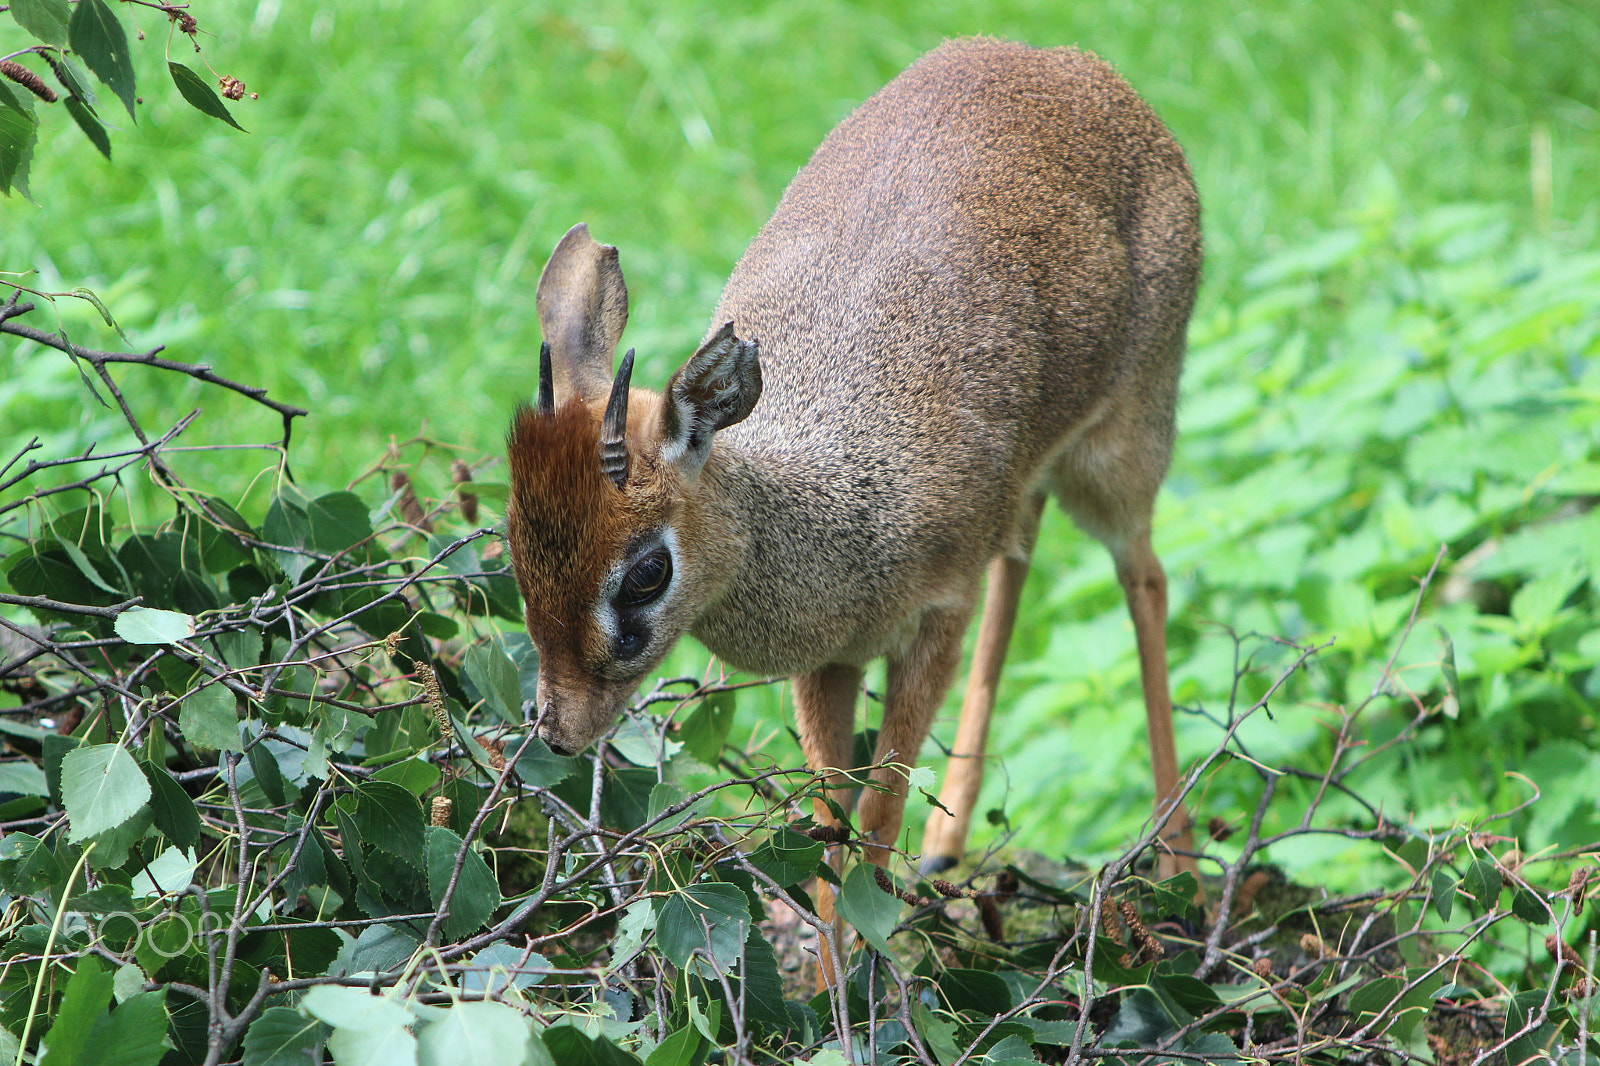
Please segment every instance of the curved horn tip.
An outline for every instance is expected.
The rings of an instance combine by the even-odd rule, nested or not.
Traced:
[[[552,414],[554,407],[553,396],[553,375],[550,343],[546,341],[541,343],[539,358],[539,378],[537,411],[542,415]]]
[[[635,353],[633,349],[629,349],[622,361],[613,382],[602,425],[599,457],[601,472],[610,478],[619,490],[625,487],[629,465],[626,441],[627,413],[630,385]]]

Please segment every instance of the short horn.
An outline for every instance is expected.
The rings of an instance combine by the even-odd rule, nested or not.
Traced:
[[[553,413],[554,406],[553,395],[553,376],[550,344],[546,341],[541,344],[539,356],[539,384],[537,412],[545,416]]]
[[[620,490],[625,486],[628,470],[628,457],[626,441],[627,413],[631,375],[634,362],[634,350],[630,349],[625,355],[614,379],[602,426],[600,442],[600,469]]]

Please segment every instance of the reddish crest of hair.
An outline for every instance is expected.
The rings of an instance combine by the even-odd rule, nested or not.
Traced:
[[[547,639],[579,657],[586,657],[581,642],[584,628],[561,621],[586,616],[610,564],[629,537],[642,526],[663,520],[669,508],[652,456],[633,454],[628,489],[620,490],[599,469],[600,416],[576,396],[545,416],[525,405],[517,411],[508,439],[512,494],[507,511],[507,529],[517,581],[526,601],[528,626],[543,649]]]

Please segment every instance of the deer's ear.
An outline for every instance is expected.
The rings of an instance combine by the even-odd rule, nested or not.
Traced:
[[[731,321],[717,330],[669,380],[661,407],[661,457],[677,466],[686,479],[697,477],[709,454],[714,433],[747,418],[760,396],[762,383],[757,342],[738,339]]]
[[[555,396],[558,404],[575,395],[586,402],[606,395],[612,382],[612,358],[628,318],[628,295],[615,246],[599,245],[591,237],[583,222],[569,230],[556,246],[541,275],[535,302],[543,336],[551,347]]]

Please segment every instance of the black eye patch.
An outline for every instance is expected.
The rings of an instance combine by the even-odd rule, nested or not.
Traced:
[[[646,632],[638,629],[629,628],[620,631],[614,640],[613,651],[616,657],[621,660],[627,660],[637,657],[644,649],[648,642]]]

